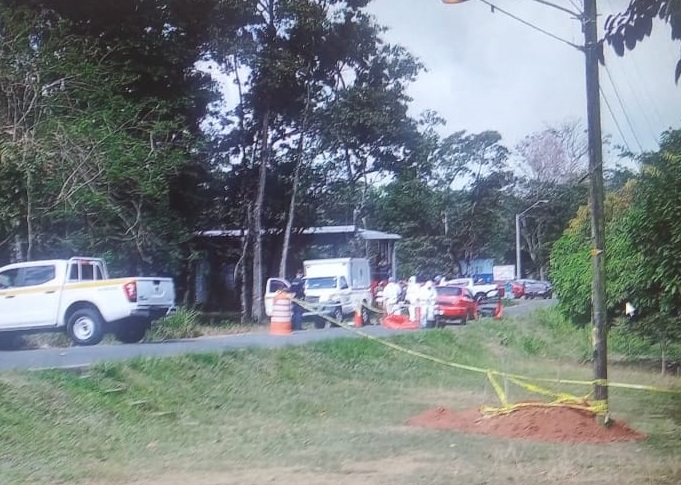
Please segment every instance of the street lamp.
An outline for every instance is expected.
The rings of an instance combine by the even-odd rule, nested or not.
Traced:
[[[548,200],[543,199],[537,201],[523,211],[519,213],[515,214],[516,245],[516,279],[522,279],[521,258],[521,229],[520,222],[523,215],[532,209],[541,204],[548,203]]]
[[[604,205],[605,201],[603,172],[599,80],[599,59],[602,54],[602,45],[598,42],[597,21],[597,0],[583,0],[583,12],[576,13],[549,0],[533,0],[537,3],[543,4],[573,15],[581,21],[584,35],[584,45],[578,46],[559,38],[544,30],[528,23],[500,9],[487,0],[478,0],[490,7],[506,14],[523,23],[571,45],[585,54],[585,64],[588,140],[591,230],[592,247],[591,251],[593,274],[591,297],[592,297],[592,326],[594,385],[594,399],[602,410],[598,413],[606,424],[610,421],[608,410],[607,357],[607,324],[605,294],[605,228]],[[468,0],[441,0],[447,4],[459,4]]]

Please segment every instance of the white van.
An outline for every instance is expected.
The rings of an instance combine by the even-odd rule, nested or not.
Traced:
[[[305,300],[313,306],[318,306],[322,312],[331,314],[335,319],[340,320],[347,315],[353,314],[359,305],[372,303],[370,283],[371,283],[371,274],[368,260],[364,258],[336,258],[328,259],[307,260],[303,262],[304,278]],[[266,285],[265,304],[266,315],[271,316],[274,295],[277,291],[290,288],[290,284],[287,280],[278,278],[269,278]],[[363,322],[368,325],[370,315],[366,308],[362,307]]]

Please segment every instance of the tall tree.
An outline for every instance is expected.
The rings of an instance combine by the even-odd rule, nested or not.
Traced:
[[[518,165],[519,171],[529,180],[542,183],[546,182],[559,184],[571,182],[584,175],[587,168],[588,143],[585,130],[579,121],[566,121],[554,127],[550,127],[540,132],[533,133],[527,136],[516,145],[515,149],[520,157]]]

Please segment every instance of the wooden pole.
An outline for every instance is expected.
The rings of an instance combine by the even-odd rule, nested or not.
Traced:
[[[605,242],[604,193],[599,82],[599,60],[601,46],[598,42],[597,15],[597,0],[584,0],[583,28],[585,41],[584,48],[586,60],[587,117],[588,133],[590,200],[592,247],[591,253],[593,269],[592,294],[592,329],[594,385],[594,399],[598,407],[598,418],[605,424],[609,424],[607,374],[607,331],[605,289]]]

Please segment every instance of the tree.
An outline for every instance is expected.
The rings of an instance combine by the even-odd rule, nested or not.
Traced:
[[[659,313],[673,319],[679,319],[681,315],[681,269],[678,264],[681,259],[681,228],[678,223],[681,217],[681,196],[676,188],[681,182],[681,131],[677,130],[663,134],[659,152],[646,154],[641,157],[642,169],[636,188],[630,227],[633,245],[641,251],[641,264],[635,278],[637,286],[636,303],[643,314]]]
[[[572,182],[584,174],[587,167],[588,144],[585,130],[579,121],[566,121],[559,125],[529,135],[516,145],[516,151],[520,157],[519,168],[528,180],[544,183],[562,184]]]
[[[593,273],[590,256],[591,247],[589,209],[585,204],[579,208],[575,217],[569,222],[569,226],[552,247],[550,255],[553,287],[559,298],[558,308],[569,318],[580,324],[587,324],[591,318],[591,284]],[[630,236],[629,213],[633,196],[633,182],[616,192],[611,192],[606,195],[605,211],[606,215],[606,240],[608,251],[605,268],[609,283],[607,288],[606,305],[610,316],[621,315],[624,302],[630,299],[635,288],[633,275],[637,270],[640,260]]]
[[[187,172],[200,119],[197,115],[209,101],[210,83],[194,70],[209,28],[184,14],[189,5],[198,10],[198,2],[135,1],[105,1],[80,5],[65,1],[44,1],[2,2],[2,97],[1,124],[6,128],[8,119],[21,121],[20,129],[0,134],[4,160],[2,169],[17,182],[15,188],[19,195],[11,205],[11,228],[25,257],[67,255],[77,252],[94,252],[109,256],[113,270],[171,272],[176,270],[179,246],[192,230],[179,222],[178,215],[188,209],[177,202],[195,188],[178,182]],[[16,103],[22,100],[31,102],[23,107]],[[14,117],[19,110],[26,115]]]
[[[661,20],[670,26],[672,40],[681,40],[681,3],[676,0],[631,0],[629,5],[625,11],[608,17],[605,23],[605,39],[613,48],[618,56],[624,56],[625,49],[633,50],[637,44],[650,35],[656,18]],[[681,77],[681,59],[676,63],[675,74],[676,83]]]

